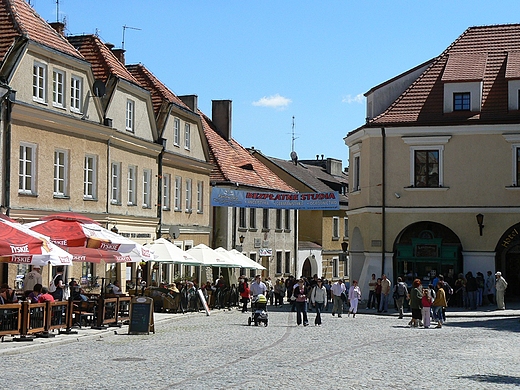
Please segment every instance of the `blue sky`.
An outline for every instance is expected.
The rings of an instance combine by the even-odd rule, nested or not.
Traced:
[[[103,41],[122,47],[123,26],[127,26],[124,45],[127,64],[142,63],[177,95],[198,94],[200,109],[211,118],[211,99],[229,99],[233,101],[233,137],[245,147],[253,146],[267,155],[288,159],[291,151],[292,119],[294,115],[295,149],[300,159],[312,159],[319,155],[341,159],[344,166],[348,165],[348,150],[343,140],[346,134],[364,123],[365,111],[364,93],[374,86],[438,55],[470,26],[515,23],[520,23],[520,0],[401,1],[267,0],[263,1],[213,0],[200,1],[155,0],[59,0],[59,21],[66,19],[66,34],[98,34]],[[51,22],[57,19],[56,0],[30,0],[31,4],[44,19]]]

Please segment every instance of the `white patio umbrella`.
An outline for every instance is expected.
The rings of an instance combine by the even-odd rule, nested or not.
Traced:
[[[227,251],[230,258],[231,257],[235,262],[239,263],[241,268],[245,268],[261,270],[265,270],[266,268],[262,266],[262,265],[251,259],[235,249],[231,249],[233,250]]]
[[[145,247],[153,251],[156,257],[153,261],[163,263],[181,264],[190,265],[201,265],[202,263],[187,252],[182,250],[178,246],[163,238],[160,238],[149,244],[145,245]]]
[[[187,252],[196,259],[200,261],[202,266],[225,267],[231,268],[240,266],[231,260],[227,255],[212,249],[207,246],[203,244],[199,244],[194,247],[188,250]]]

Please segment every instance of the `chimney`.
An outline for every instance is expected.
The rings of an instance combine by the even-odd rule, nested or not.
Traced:
[[[212,121],[213,123],[224,138],[228,141],[231,139],[231,130],[232,104],[232,100],[212,100]]]
[[[179,99],[190,108],[190,110],[196,113],[198,108],[198,96],[196,95],[185,95],[183,96],[178,96]]]
[[[123,49],[116,48],[112,48],[111,51],[122,64],[125,65],[125,55],[124,57],[125,50]]]
[[[48,24],[56,31],[56,32],[62,36],[64,36],[64,34],[65,24],[61,22],[52,22]]]
[[[342,164],[342,160],[335,159],[331,158],[327,158],[326,163],[327,161],[327,165],[326,167],[327,173],[328,173],[334,176],[341,176],[343,172]]]

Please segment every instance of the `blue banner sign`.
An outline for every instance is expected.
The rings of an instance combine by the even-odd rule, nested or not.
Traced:
[[[333,192],[315,193],[292,193],[262,192],[238,190],[225,188],[213,187],[211,195],[211,206],[235,207],[252,208],[287,209],[316,210],[339,210],[339,194],[337,191]]]

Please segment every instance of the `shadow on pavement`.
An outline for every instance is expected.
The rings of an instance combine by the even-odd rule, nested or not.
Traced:
[[[453,328],[457,327],[462,328],[473,328],[478,327],[485,328],[491,330],[514,332],[520,332],[520,322],[517,317],[507,318],[472,318],[465,321],[449,321],[449,315],[448,320],[445,325]]]
[[[473,380],[477,382],[490,383],[505,384],[509,384],[520,385],[520,377],[511,376],[507,375],[502,375],[496,374],[487,375],[475,374],[477,375],[463,376],[456,377],[459,379],[468,379]]]

